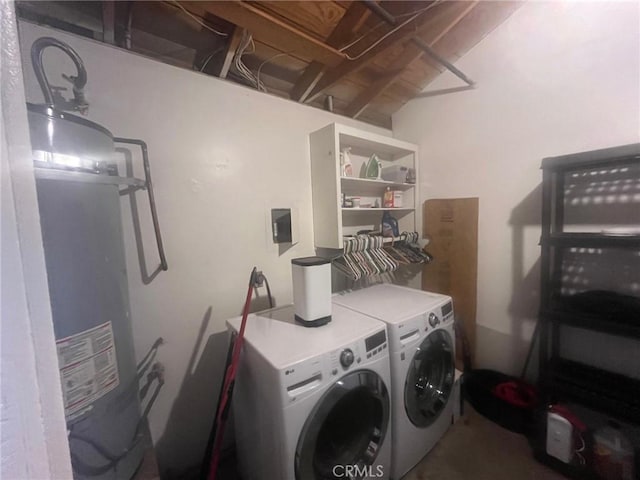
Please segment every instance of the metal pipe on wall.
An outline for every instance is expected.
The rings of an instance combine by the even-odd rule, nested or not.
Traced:
[[[475,82],[467,77],[465,74],[447,60],[442,57],[436,52],[421,38],[417,37],[413,37],[412,42],[421,49],[429,56],[436,61],[441,64],[455,75],[466,83],[470,86],[474,86]]]
[[[334,110],[333,96],[331,95],[327,95],[325,99],[325,110],[330,111],[328,112],[333,112]]]
[[[431,58],[442,65],[451,72],[470,86],[474,86],[475,82],[467,77],[466,75],[447,60],[434,51],[422,38],[415,36],[411,38],[412,43],[422,50]],[[397,26],[397,20],[394,16],[381,6],[375,0],[363,0],[363,2],[370,10],[392,26]]]

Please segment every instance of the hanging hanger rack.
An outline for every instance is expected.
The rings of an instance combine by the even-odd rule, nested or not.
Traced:
[[[334,259],[332,263],[339,272],[356,281],[363,279],[393,274],[401,265],[430,263],[432,257],[418,246],[419,236],[418,232],[404,232],[398,237],[390,239],[380,235],[360,234],[353,236],[348,236],[344,238],[342,255]]]

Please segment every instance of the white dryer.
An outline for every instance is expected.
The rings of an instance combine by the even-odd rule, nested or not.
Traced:
[[[390,474],[391,442],[391,410],[390,373],[386,327],[385,323],[334,304],[331,323],[315,328],[301,326],[295,322],[293,305],[249,315],[246,326],[245,341],[233,396],[235,431],[239,467],[243,480],[321,480],[347,478],[388,479]],[[227,322],[229,329],[238,332],[242,319],[236,318]]]
[[[389,284],[379,284],[364,289],[332,296],[334,306],[340,305],[388,323],[392,380],[392,436],[393,440],[391,478],[398,480],[419,462],[440,439],[451,425],[454,399],[452,394],[454,383],[455,340],[453,307],[451,297]]]

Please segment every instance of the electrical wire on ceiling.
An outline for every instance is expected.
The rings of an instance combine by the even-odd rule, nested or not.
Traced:
[[[202,65],[199,70],[200,72],[204,72],[204,70],[212,58],[219,53],[225,50],[225,47],[221,47],[217,49],[212,53],[203,61]]]
[[[266,88],[264,85],[242,61],[242,55],[255,53],[255,45],[251,34],[244,29],[237,51],[234,53],[233,64],[238,74],[244,78],[253,86],[260,91],[267,92]],[[251,44],[252,50],[247,53],[247,49]]]
[[[262,62],[259,66],[257,70],[257,74],[256,76],[259,83],[260,81],[260,77],[261,71],[264,66],[277,58],[281,57],[282,56],[289,56],[289,55],[294,52],[289,51],[291,52],[284,52],[276,54],[268,58]]]
[[[346,60],[354,61],[362,57],[389,36],[424,13],[443,1],[444,0],[436,0],[424,8],[398,15],[394,18],[403,18],[410,15],[412,17],[403,22],[385,34],[364,50],[364,51],[353,57],[345,53]],[[170,0],[168,3],[178,8],[204,28],[220,36],[228,37],[228,33],[221,32],[204,22],[202,18],[194,14],[188,10],[176,0]],[[387,24],[386,22],[381,22],[359,37],[345,46],[341,47],[338,51],[342,53],[354,46],[380,27]],[[257,85],[258,78],[254,77]],[[253,79],[250,83],[254,84]],[[249,74],[253,75],[249,70]],[[246,75],[242,74],[243,78]]]
[[[255,52],[255,45],[252,35],[245,31],[233,59],[233,64],[238,74],[249,82],[253,86],[261,91],[266,92],[267,90],[264,84],[260,79],[260,73],[263,66],[278,57],[290,54],[292,52],[284,52],[273,56],[263,62],[259,67],[256,75],[246,66],[242,60],[243,55],[247,54],[251,54]],[[228,34],[217,30],[204,22],[202,18],[192,13],[188,10],[176,0],[170,0],[170,4],[177,7],[204,28],[220,36],[228,37]],[[199,70],[203,72],[206,67],[213,57],[223,49],[217,49],[206,58]],[[253,49],[247,53],[247,49],[251,45]]]
[[[363,51],[354,57],[351,57],[349,54],[345,53],[346,59],[353,61],[357,60],[373,49],[385,39],[406,25],[410,23],[424,13],[439,3],[439,1],[435,1],[423,9],[417,11],[408,19],[398,25],[378,39]],[[355,41],[338,50],[342,53],[347,49],[359,42],[363,38],[371,32],[368,32]],[[377,29],[376,25],[372,30]]]
[[[237,74],[249,82],[250,85],[262,92],[268,92],[264,83],[260,78],[261,71],[264,66],[279,57],[290,55],[294,51],[286,52],[282,52],[274,55],[263,61],[258,68],[255,75],[243,62],[242,57],[246,54],[250,54],[255,53],[255,45],[252,35],[244,30],[242,38],[233,58],[233,65]],[[410,18],[396,26],[388,32],[383,35],[359,54],[353,57],[344,52],[360,42],[387,22],[381,22],[367,31],[356,39],[340,48],[338,51],[345,54],[345,58],[350,61],[354,61],[359,59],[370,51],[392,34],[413,21],[421,15],[443,1],[444,0],[435,0],[426,7],[410,12],[397,15],[395,18],[398,19],[410,16]],[[228,34],[217,30],[204,22],[202,18],[194,14],[188,10],[176,0],[169,0],[169,4],[178,8],[204,28],[220,36],[228,37]],[[222,50],[218,49],[205,59],[200,69],[201,73],[203,71],[214,56]],[[246,51],[251,46],[251,51]]]
[[[249,33],[249,41],[245,44],[243,49],[239,47],[234,58],[234,64],[238,73],[246,79],[255,87],[259,90],[266,92],[266,87],[260,79],[261,71],[264,66],[277,58],[284,56],[292,56],[293,51],[279,53],[272,56],[263,61],[258,68],[255,76],[242,61],[242,55],[247,54],[255,53],[255,44],[251,35]],[[425,12],[439,4],[443,0],[436,0],[427,7],[410,12],[407,12],[396,16],[396,18],[403,18],[411,15],[410,19],[402,23],[384,35],[356,57],[350,57],[346,55],[347,60],[356,60],[365,54],[390,35],[412,21]],[[381,22],[357,39],[339,50],[341,52],[358,43],[368,35],[381,26],[388,24],[385,22]],[[253,51],[249,52],[245,51],[249,44],[253,45]]]
[[[207,24],[199,17],[188,10],[176,0],[170,0],[170,4],[172,4],[176,6],[200,25],[204,28],[220,36],[227,37],[228,35],[227,33],[221,32]]]

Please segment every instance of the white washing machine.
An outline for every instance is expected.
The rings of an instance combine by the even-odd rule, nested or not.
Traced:
[[[419,462],[440,439],[451,425],[454,401],[452,393],[454,385],[455,340],[453,306],[451,297],[389,284],[380,284],[363,289],[333,296],[333,306],[341,305],[385,322],[388,326],[392,380],[392,456],[391,479],[398,480]]]
[[[244,346],[232,401],[238,461],[243,480],[315,480],[363,478],[388,479],[390,474],[391,444],[391,400],[388,344],[385,323],[337,305],[332,306],[332,321],[326,325],[314,328],[301,326],[294,321],[294,309],[291,305],[250,315],[247,320]],[[228,327],[237,332],[242,319],[234,318],[227,322]]]

